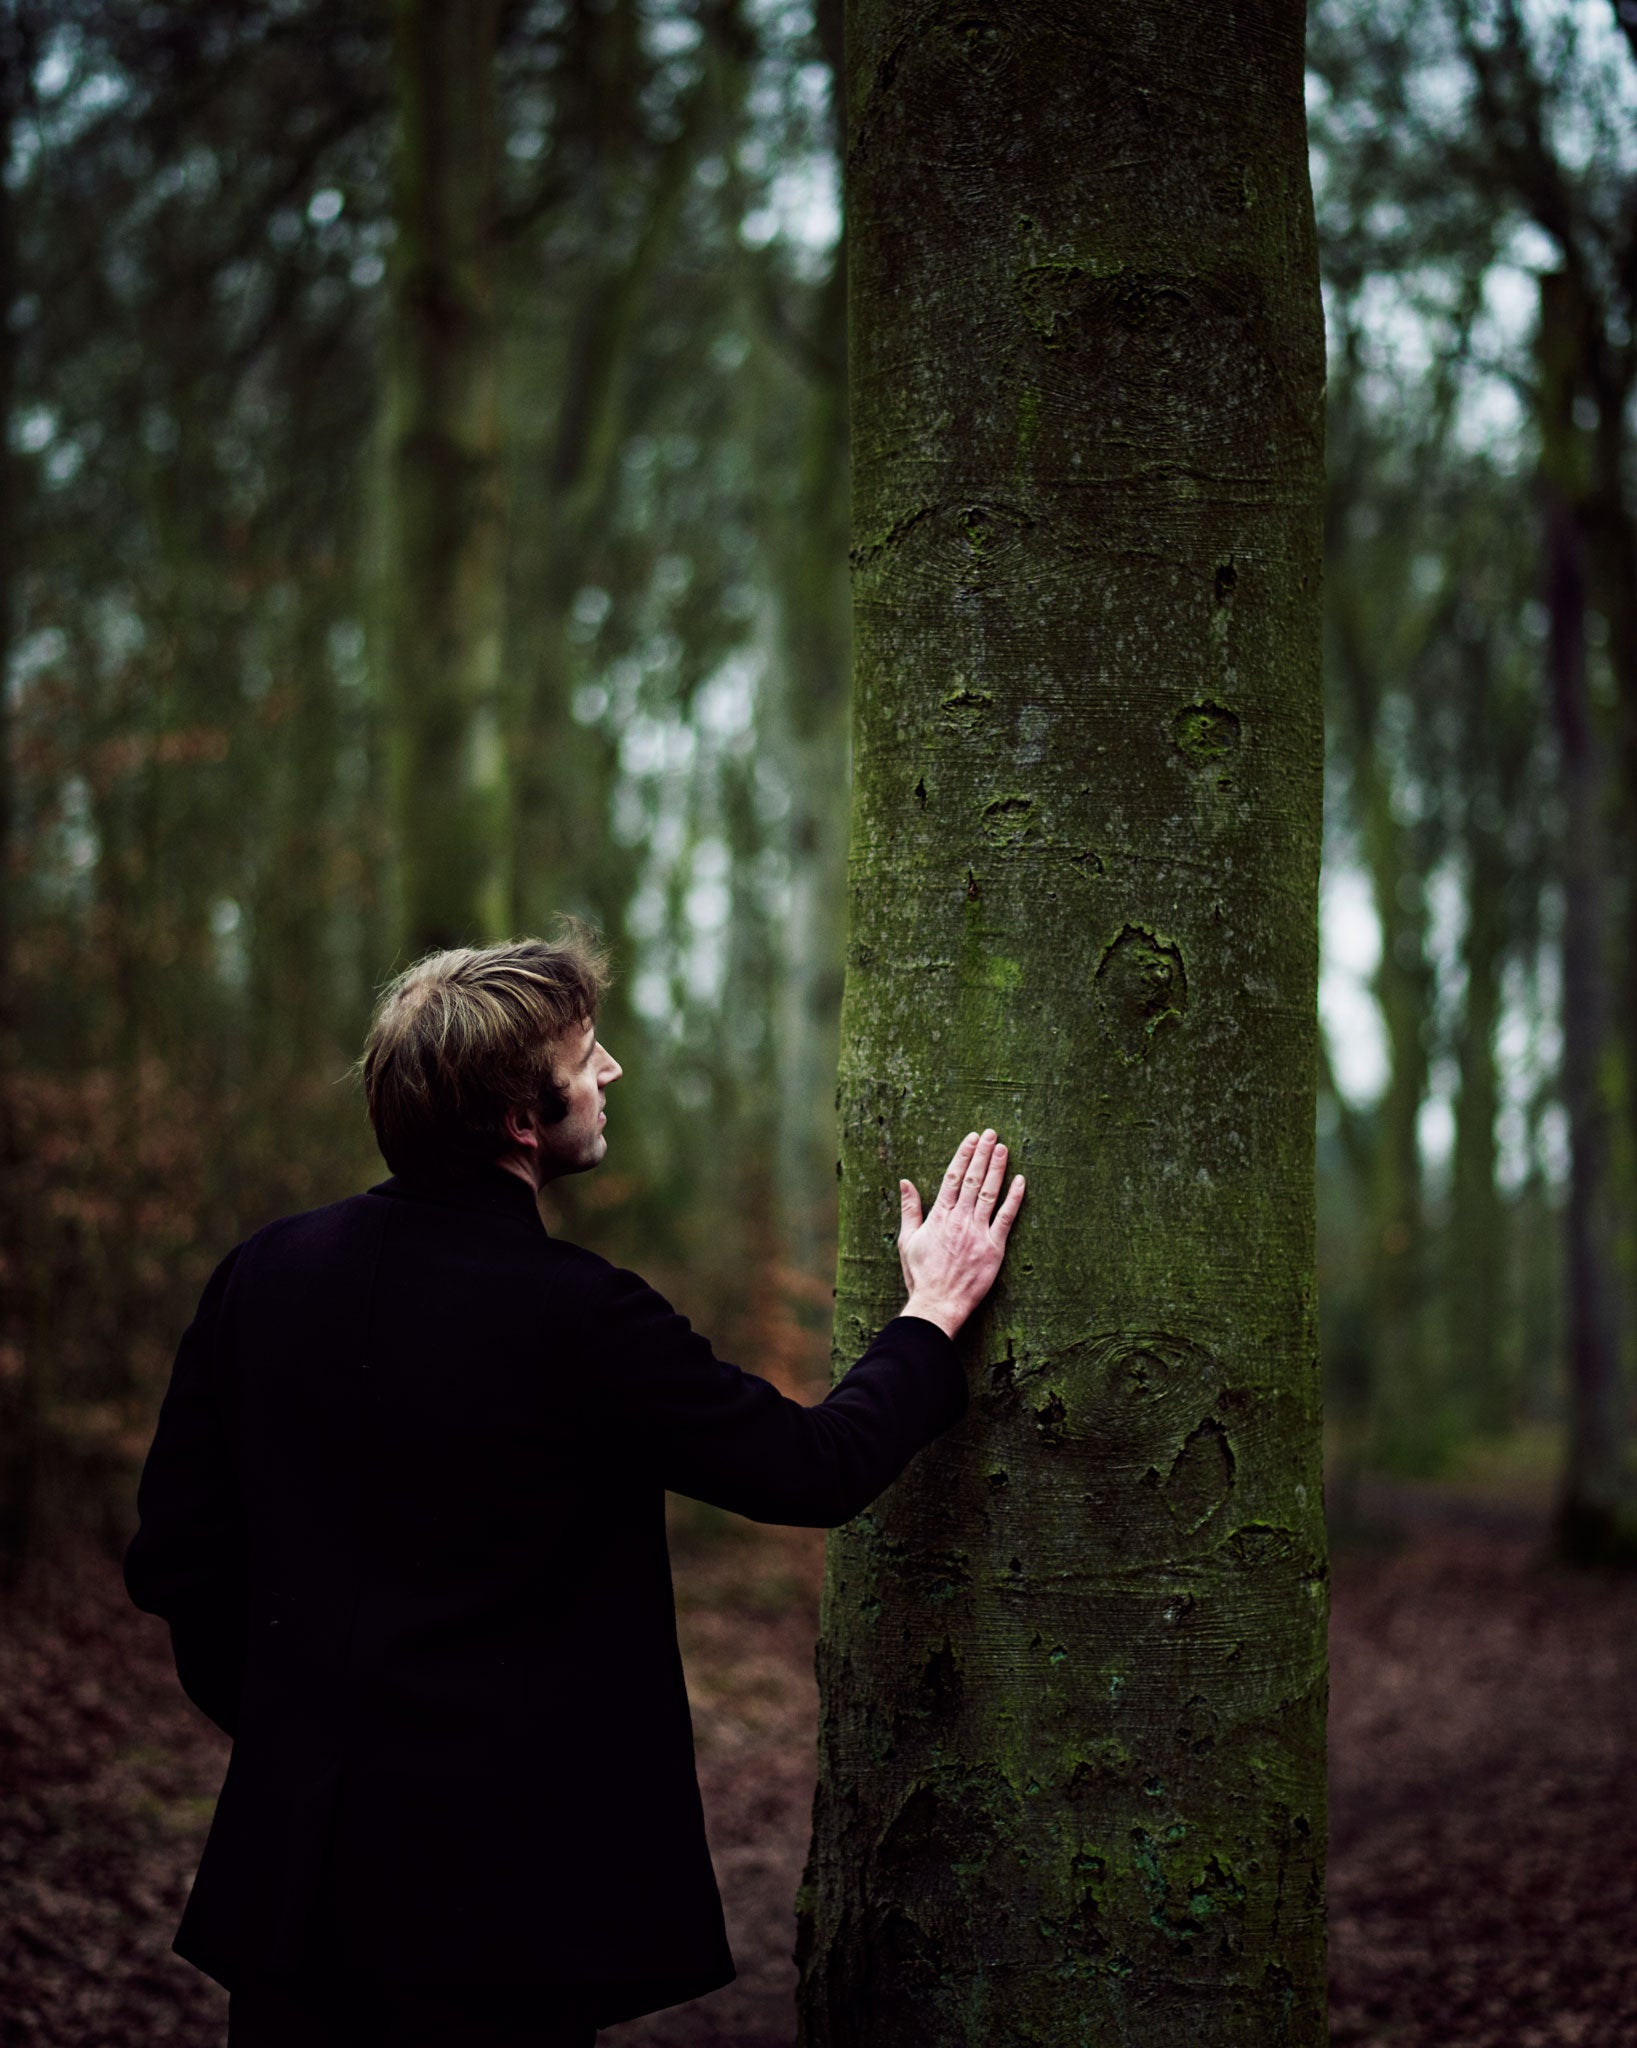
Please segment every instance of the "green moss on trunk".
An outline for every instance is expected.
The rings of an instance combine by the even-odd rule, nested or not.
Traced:
[[[900,1173],[930,1187],[960,1132],[987,1119],[1011,1141],[1032,1190],[998,1291],[969,1334],[972,1414],[831,1544],[823,1614],[821,1776],[801,1917],[802,2037],[810,2048],[1095,2043],[1314,2044],[1325,2037],[1322,1896],[1325,1587],[1313,1288],[1312,1135],[1321,722],[1317,643],[1323,355],[1302,112],[1302,8],[1283,0],[1221,18],[1207,65],[1178,7],[957,9],[853,0],[848,58],[856,761],[841,1089],[842,1217],[836,1356],[849,1359],[901,1302],[894,1246]]]

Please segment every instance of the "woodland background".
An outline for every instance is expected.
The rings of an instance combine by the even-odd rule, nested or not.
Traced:
[[[423,814],[397,661],[421,592],[396,518],[392,442],[411,354],[395,268],[416,228],[393,152],[406,81],[387,12],[354,0],[12,0],[0,29],[0,394],[9,428],[0,499],[0,1155],[0,1554],[36,1588],[120,1537],[176,1338],[220,1253],[270,1215],[332,1198],[380,1176],[351,1070],[375,990],[429,933],[403,859]],[[1580,1558],[1629,1560],[1637,1134],[1637,343],[1637,4],[1624,0],[1319,0],[1310,17],[1309,105],[1330,359],[1319,1260],[1334,1528],[1365,1532],[1410,1481],[1519,1502]],[[733,1355],[799,1389],[823,1384],[833,1271],[835,1062],[847,778],[845,307],[832,0],[534,0],[495,6],[483,78],[496,178],[481,200],[481,341],[494,366],[492,469],[481,499],[498,566],[480,628],[500,635],[490,718],[504,792],[477,827],[497,932],[581,911],[613,940],[619,976],[602,1033],[623,1063],[604,1170],[560,1194],[551,1223],[648,1272]],[[682,1548],[739,1541],[703,1509],[683,1516]]]
[[[378,1172],[350,1069],[373,996],[417,937],[396,855],[421,835],[416,790],[395,785],[391,623],[415,608],[384,508],[394,384],[395,55],[387,16],[343,0],[164,6],[20,0],[6,18],[4,625],[4,1518],[11,1554],[53,1525],[118,1524],[177,1333],[219,1252],[269,1215],[347,1191]],[[1637,646],[1632,415],[1637,249],[1637,20],[1613,0],[1362,6],[1328,0],[1312,14],[1309,94],[1331,364],[1327,572],[1329,757],[1319,1158],[1324,1349],[1342,1504],[1356,1468],[1432,1472],[1484,1451],[1549,1469],[1569,1411],[1573,1313],[1564,1214],[1582,1186],[1615,1431],[1628,1420],[1637,1072]],[[832,1274],[833,1094],[847,770],[845,312],[833,87],[840,12],[766,0],[560,0],[495,9],[490,266],[503,598],[500,734],[510,799],[485,816],[502,929],[536,929],[559,907],[594,917],[615,944],[619,975],[604,1034],[624,1061],[607,1170],[564,1195],[563,1223],[665,1274],[723,1344],[794,1370],[821,1355]],[[1564,525],[1580,582],[1589,772],[1568,772],[1553,681]],[[1564,908],[1596,891],[1591,990],[1564,1005]],[[1597,1016],[1591,1096],[1571,1105],[1563,1023]],[[1541,299],[1557,295],[1566,342],[1542,351]]]

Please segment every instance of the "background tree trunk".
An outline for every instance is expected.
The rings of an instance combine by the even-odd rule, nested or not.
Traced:
[[[1365,1414],[1369,1447],[1376,1455],[1414,1443],[1430,1402],[1423,1320],[1426,1233],[1418,1129],[1428,1078],[1427,1024],[1433,995],[1424,880],[1410,836],[1393,815],[1391,789],[1380,753],[1381,684],[1345,594],[1335,606],[1337,651],[1349,724],[1349,754],[1360,843],[1383,941],[1373,984],[1387,1039],[1389,1074],[1375,1118],[1371,1182],[1370,1293],[1374,1311]]]
[[[525,554],[527,636],[519,650],[523,690],[515,724],[514,923],[521,930],[542,929],[555,911],[573,904],[612,925],[620,912],[603,835],[610,767],[605,743],[576,726],[569,708],[578,666],[571,636],[573,600],[606,549],[620,450],[631,423],[630,361],[633,329],[652,314],[653,278],[673,241],[696,167],[729,92],[723,75],[736,34],[736,8],[722,4],[709,11],[706,65],[679,113],[674,135],[651,165],[640,160],[637,103],[644,86],[639,8],[624,0],[610,9],[584,3],[575,10],[576,93],[571,110],[589,166],[585,180],[595,219],[558,375],[554,426],[548,456],[528,482],[539,532]],[[565,264],[560,289],[572,291],[575,271]]]
[[[801,1271],[821,1272],[833,1240],[833,1168],[836,1131],[833,1090],[844,951],[849,714],[850,609],[847,576],[848,474],[846,250],[843,242],[818,303],[809,352],[812,379],[794,505],[781,542],[779,568],[783,692],[777,711],[777,739],[792,800],[786,827],[792,899],[785,925],[778,1031],[780,1073],[778,1182],[782,1197],[784,1238],[791,1260]],[[831,75],[836,154],[841,158],[845,133],[843,8],[840,0],[820,0],[814,11],[818,41]]]
[[[1467,919],[1461,949],[1466,984],[1455,1050],[1458,1072],[1444,1292],[1450,1372],[1461,1426],[1499,1437],[1518,1424],[1522,1407],[1522,1375],[1507,1340],[1520,1318],[1522,1262],[1510,1255],[1509,1242],[1516,1234],[1500,1184],[1497,1124],[1503,1099],[1497,1044],[1505,1007],[1505,977],[1511,963],[1540,946],[1508,836],[1521,807],[1533,802],[1528,779],[1541,714],[1535,668],[1509,665],[1504,650],[1485,636],[1464,641],[1459,679],[1461,711],[1458,741],[1465,778],[1462,825]]]
[[[987,1119],[1012,1142],[1032,1189],[999,1290],[971,1333],[973,1414],[831,1544],[821,1633],[821,1773],[800,1933],[802,2038],[812,2048],[970,2043],[1317,2043],[1325,2038],[1322,1914],[1324,1607],[1312,1194],[1321,719],[1318,628],[1323,352],[1302,109],[1302,8],[1276,0],[1223,20],[1206,70],[1170,6],[931,16],[901,0],[853,0],[848,58],[856,749],[841,1091],[843,1174],[836,1355],[852,1356],[899,1303],[896,1177],[931,1183],[960,1132]]]
[[[1570,1181],[1565,1213],[1569,1420],[1569,1442],[1559,1514],[1559,1538],[1568,1556],[1591,1562],[1621,1548],[1621,1461],[1624,1421],[1609,1205],[1609,1117],[1603,1090],[1610,1022],[1604,797],[1587,683],[1586,613],[1585,450],[1573,415],[1585,313],[1570,277],[1553,272],[1540,280],[1541,467],[1550,691],[1558,736],[1564,809],[1562,977],[1562,1093],[1570,1131]]]
[[[1511,1388],[1499,1350],[1504,1311],[1505,1223],[1497,1181],[1496,1119],[1500,1102],[1495,1040],[1501,1013],[1501,974],[1506,947],[1506,856],[1499,831],[1476,825],[1470,830],[1467,882],[1467,925],[1463,947],[1466,984],[1453,1148],[1448,1278],[1450,1379],[1467,1404],[1468,1418],[1489,1433],[1502,1434],[1516,1418]]]
[[[14,913],[15,803],[11,701],[8,676],[14,614],[12,581],[17,555],[17,467],[8,436],[0,440],[0,1583],[13,1579],[23,1562],[34,1522],[40,1435],[40,1388],[23,1295],[33,1277],[23,1241],[25,1210],[19,1195],[21,1157],[17,1094],[19,1063],[13,956],[17,923]],[[10,189],[0,178],[0,422],[13,419],[16,354],[11,315],[16,272]],[[10,163],[13,123],[33,56],[20,10],[0,16],[0,164]]]
[[[504,527],[500,482],[495,257],[496,128],[494,78],[499,0],[396,0],[394,57],[398,93],[397,228],[390,302],[386,632],[389,694],[393,717],[393,804],[400,846],[403,933],[410,952],[499,936],[508,919],[508,796],[502,698]]]

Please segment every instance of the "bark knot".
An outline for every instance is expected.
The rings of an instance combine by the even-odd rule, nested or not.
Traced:
[[[1105,949],[1094,976],[1094,991],[1101,1013],[1103,1028],[1125,1064],[1132,1065],[1146,1059],[1158,1030],[1169,1021],[1180,1022],[1188,1003],[1187,979],[1181,951],[1174,943],[1146,927],[1128,923]]]
[[[1185,706],[1172,721],[1172,736],[1177,749],[1192,765],[1205,766],[1233,752],[1241,742],[1241,721],[1234,711],[1215,702],[1203,701]]]

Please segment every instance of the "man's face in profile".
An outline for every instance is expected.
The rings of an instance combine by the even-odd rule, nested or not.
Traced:
[[[540,1183],[598,1166],[607,1151],[604,1105],[607,1087],[621,1076],[622,1069],[597,1039],[594,1021],[586,1020],[580,1027],[563,1035],[554,1048],[551,1065],[554,1081],[567,1102],[567,1112],[557,1123],[537,1123]]]

